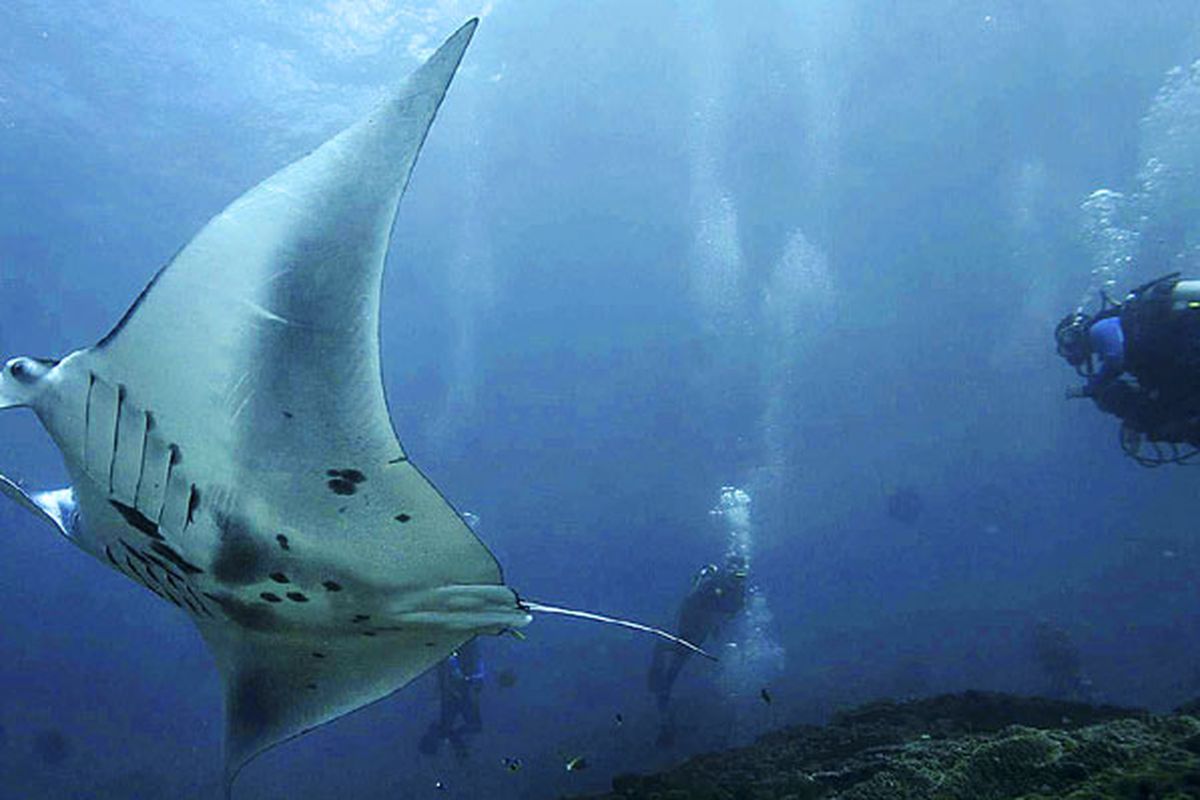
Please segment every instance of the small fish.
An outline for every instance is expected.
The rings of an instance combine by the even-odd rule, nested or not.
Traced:
[[[768,705],[772,704],[773,700],[772,696],[766,687],[760,690],[760,696],[764,703],[768,704]]]
[[[585,758],[582,756],[577,756],[566,761],[565,767],[566,771],[571,772],[578,771],[586,769],[589,765]]]
[[[514,772],[519,771],[523,765],[521,759],[513,757],[505,757],[501,760],[503,764],[509,771]]]
[[[620,713],[616,713],[615,718],[616,725],[619,726],[623,725],[624,721],[623,715]]]
[[[435,790],[440,791],[445,791],[445,786],[443,782],[439,780],[435,782],[434,786]]]

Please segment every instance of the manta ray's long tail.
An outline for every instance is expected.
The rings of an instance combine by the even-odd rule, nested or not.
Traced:
[[[578,618],[627,628],[651,634],[672,642],[713,661],[719,660],[700,647],[661,629],[632,621],[611,617],[589,612],[552,606],[522,599],[518,603],[522,609],[534,613],[543,613]]]

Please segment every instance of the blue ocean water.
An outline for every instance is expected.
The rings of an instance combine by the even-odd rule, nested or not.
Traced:
[[[1053,353],[1053,323],[1105,284],[1119,289],[1177,268],[1194,273],[1200,227],[1200,9],[1193,2],[962,0],[711,3],[319,0],[105,3],[7,1],[0,19],[0,354],[57,357],[101,338],[163,262],[231,199],[355,119],[470,15],[483,20],[420,158],[395,228],[382,312],[385,377],[395,425],[410,454],[458,508],[473,511],[510,584],[529,597],[669,626],[696,570],[736,547],[748,553],[755,596],[741,624],[721,633],[722,664],[688,663],[677,687],[677,744],[654,748],[658,716],[645,682],[653,641],[629,632],[539,618],[523,640],[484,640],[483,728],[466,758],[420,755],[416,743],[438,709],[431,675],[384,701],[266,754],[243,775],[240,798],[544,797],[603,790],[616,773],[654,768],[871,698],[982,688],[1032,693],[1046,689],[1029,641],[1041,621],[1074,641],[1097,700],[1166,709],[1199,693],[1194,476],[1184,469],[1141,470],[1119,452],[1115,421],[1062,394],[1076,379]],[[220,689],[211,658],[182,614],[54,538],[11,504],[1,505],[0,797],[214,797],[220,770]],[[66,480],[59,456],[29,413],[0,414],[0,471],[41,488]],[[889,517],[889,498],[902,489],[920,499],[913,522]],[[722,486],[752,497],[747,517],[732,516]]]

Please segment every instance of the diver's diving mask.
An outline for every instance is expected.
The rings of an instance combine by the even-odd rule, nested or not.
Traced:
[[[1090,358],[1091,352],[1088,335],[1092,319],[1081,311],[1075,311],[1063,318],[1055,328],[1055,337],[1057,352],[1062,357],[1081,374],[1090,374],[1091,362]]]

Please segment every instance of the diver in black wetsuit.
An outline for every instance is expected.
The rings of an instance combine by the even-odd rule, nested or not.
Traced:
[[[743,610],[746,603],[747,570],[744,559],[731,555],[723,569],[710,563],[701,569],[692,581],[692,587],[681,604],[677,617],[676,635],[699,646],[724,623]],[[683,666],[692,654],[690,650],[671,643],[659,642],[655,648],[648,678],[648,688],[655,695],[660,712],[666,713],[672,688]]]
[[[1133,289],[1119,305],[1106,300],[1102,309],[1092,316],[1077,310],[1062,319],[1054,331],[1058,352],[1087,382],[1068,391],[1068,397],[1090,397],[1100,410],[1122,419],[1122,447],[1132,458],[1147,466],[1186,461],[1200,451],[1200,280],[1182,280],[1177,272]],[[1150,450],[1142,449],[1143,442],[1150,442]]]
[[[437,666],[437,682],[440,705],[439,719],[431,724],[419,743],[419,751],[426,755],[436,755],[442,741],[449,741],[457,757],[464,758],[468,755],[465,736],[479,733],[481,729],[479,699],[485,672],[477,640],[471,639]]]
[[[1044,690],[1045,695],[1053,699],[1077,702],[1094,702],[1092,683],[1083,671],[1080,652],[1066,631],[1045,621],[1039,621],[1034,627],[1031,638],[1031,647],[1034,659],[1046,682]]]

